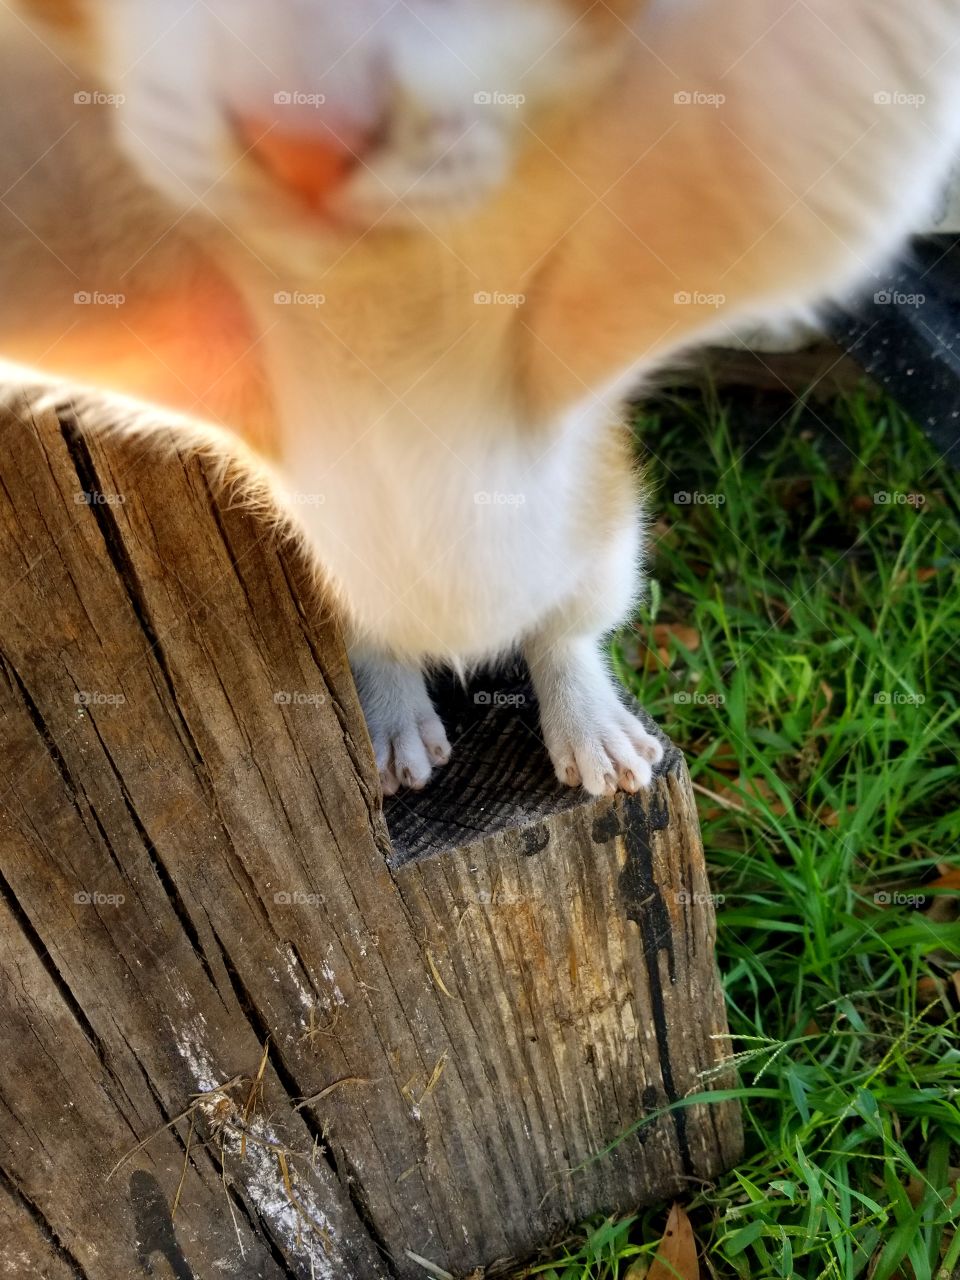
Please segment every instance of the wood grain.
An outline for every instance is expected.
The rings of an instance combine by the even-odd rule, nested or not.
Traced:
[[[458,738],[457,761],[437,788],[382,810],[365,729],[337,628],[307,588],[304,567],[252,514],[216,496],[201,461],[157,456],[141,442],[80,438],[66,414],[34,414],[19,402],[0,421],[0,1021],[6,1059],[0,1087],[0,1273],[28,1257],[34,1274],[108,1280],[163,1273],[181,1277],[423,1277],[412,1252],[455,1274],[528,1253],[590,1212],[629,1209],[712,1176],[739,1153],[739,1115],[729,1104],[672,1111],[603,1151],[658,1107],[684,1096],[721,1057],[724,1020],[713,955],[713,917],[686,768],[674,750],[648,796],[591,804],[551,783],[531,704],[475,701],[476,690],[447,712]]]

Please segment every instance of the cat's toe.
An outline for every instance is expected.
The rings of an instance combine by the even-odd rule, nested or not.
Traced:
[[[375,756],[384,797],[395,795],[402,789],[421,790],[428,784],[435,768],[445,765],[450,760],[451,748],[441,721],[436,716],[418,723],[414,718],[401,725],[395,725],[385,731],[372,730]]]
[[[387,767],[379,769],[379,775],[382,793],[385,798],[395,795],[400,789],[401,784],[391,767]]]
[[[437,716],[433,716],[420,722],[418,727],[423,744],[432,763],[437,766],[445,765],[450,760],[452,751],[442,722]]]
[[[663,759],[664,751],[661,741],[647,730],[638,718],[624,707],[620,707],[619,723],[622,730],[625,734],[636,752],[652,766],[656,766]]]

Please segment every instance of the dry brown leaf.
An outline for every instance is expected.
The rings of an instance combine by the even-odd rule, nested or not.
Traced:
[[[657,624],[653,627],[654,642],[659,647],[669,647],[670,641],[674,639],[691,652],[695,652],[700,648],[701,638],[699,631],[695,628],[677,623]]]
[[[931,889],[951,889],[960,891],[960,868],[952,868],[937,878],[929,882],[923,887]]]
[[[812,480],[808,477],[798,476],[782,482],[777,487],[777,496],[780,506],[785,510],[794,510],[806,505],[813,486]]]
[[[673,1204],[663,1237],[647,1276],[647,1280],[699,1280],[700,1275],[696,1243],[691,1224],[685,1212],[678,1204]]]
[[[828,715],[831,707],[834,696],[834,691],[825,681],[821,681],[819,687],[820,693],[824,696],[825,704],[818,712],[811,723],[814,730],[818,729]]]
[[[942,999],[944,994],[944,987],[942,982],[933,976],[926,975],[917,980],[917,1004],[919,1009],[924,1009]]]
[[[929,1188],[930,1184],[915,1177],[911,1177],[905,1187],[906,1194],[914,1208],[918,1206]],[[950,1166],[947,1172],[947,1182],[954,1185],[960,1175],[960,1169]],[[954,1203],[955,1193],[947,1196],[947,1203]]]
[[[837,827],[843,818],[848,818],[856,812],[857,806],[848,804],[842,812],[836,810],[824,802],[815,810],[811,812],[816,819],[825,826],[832,829]]]
[[[623,641],[621,652],[624,660],[632,669],[640,672],[655,673],[670,665],[670,654],[665,648],[653,649],[649,647],[638,638],[628,638]]]
[[[933,923],[950,923],[956,920],[960,911],[960,870],[948,867],[937,879],[918,885],[918,890],[923,896],[923,916]],[[925,892],[928,890],[940,890],[940,892]]]
[[[735,775],[739,774],[740,768],[736,749],[731,743],[721,742],[710,757],[710,767],[724,773]]]
[[[635,637],[629,637],[623,642],[622,651],[624,659],[634,670],[650,673],[655,673],[672,665],[674,653],[673,639],[693,652],[699,648],[701,640],[700,634],[695,628],[672,623],[668,624],[656,624],[652,629],[652,643],[647,642],[645,631],[639,630]]]
[[[899,586],[903,585],[912,580],[915,580],[921,584],[931,580],[937,576],[939,571],[934,566],[928,566],[915,569],[905,569],[900,571],[894,578],[894,585]]]
[[[766,611],[768,618],[772,625],[782,629],[788,627],[792,620],[792,611],[790,605],[781,599],[774,597],[768,599]]]
[[[787,805],[779,798],[770,783],[762,778],[750,778],[741,774],[736,780],[735,785],[740,788],[745,795],[755,800],[761,800],[765,803],[772,813],[778,816],[784,816],[788,810]]]
[[[747,814],[752,810],[751,801],[756,802],[762,801],[772,814],[783,817],[788,811],[788,806],[778,797],[766,779],[752,779],[741,774],[734,779],[718,782],[713,790],[694,785],[698,795],[702,795],[719,803],[721,808],[701,808],[701,817],[708,820],[719,817],[726,811],[734,811]]]
[[[947,924],[955,922],[958,917],[958,908],[960,908],[960,900],[955,894],[931,894],[925,898],[926,904],[922,911],[923,916],[931,923],[940,924]]]

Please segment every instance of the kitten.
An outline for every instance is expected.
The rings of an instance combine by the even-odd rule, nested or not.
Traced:
[[[647,785],[662,748],[620,701],[603,655],[603,636],[630,615],[638,595],[643,505],[616,405],[655,367],[696,343],[797,312],[851,289],[888,257],[929,211],[959,139],[960,5],[956,0],[803,0],[350,0],[206,0],[22,0],[1,18],[0,353],[25,366],[185,412],[195,424],[223,428],[271,473],[339,605],[385,794],[425,784],[451,751],[423,680],[430,664],[470,665],[520,649],[531,666],[545,742],[559,780],[600,796]],[[74,307],[77,280],[124,305]]]

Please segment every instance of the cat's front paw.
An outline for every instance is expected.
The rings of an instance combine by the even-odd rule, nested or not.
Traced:
[[[611,692],[611,700],[602,708],[585,709],[575,721],[559,729],[544,725],[545,740],[558,780],[570,786],[582,786],[589,794],[597,796],[612,795],[619,789],[633,794],[651,783],[653,767],[663,758],[662,743],[645,729],[640,720],[619,703]]]
[[[372,745],[384,796],[392,796],[402,788],[422,789],[430,779],[434,768],[445,765],[451,757],[451,748],[442,723],[434,709],[420,671],[381,657],[367,654],[361,656],[351,653],[351,662]]]
[[[620,700],[611,676],[599,654],[597,641],[579,641],[533,644],[528,649],[528,658],[538,697],[543,738],[558,779],[569,786],[581,786],[593,796],[609,796],[620,790],[634,793],[650,784],[654,767],[663,757],[663,745]]]

